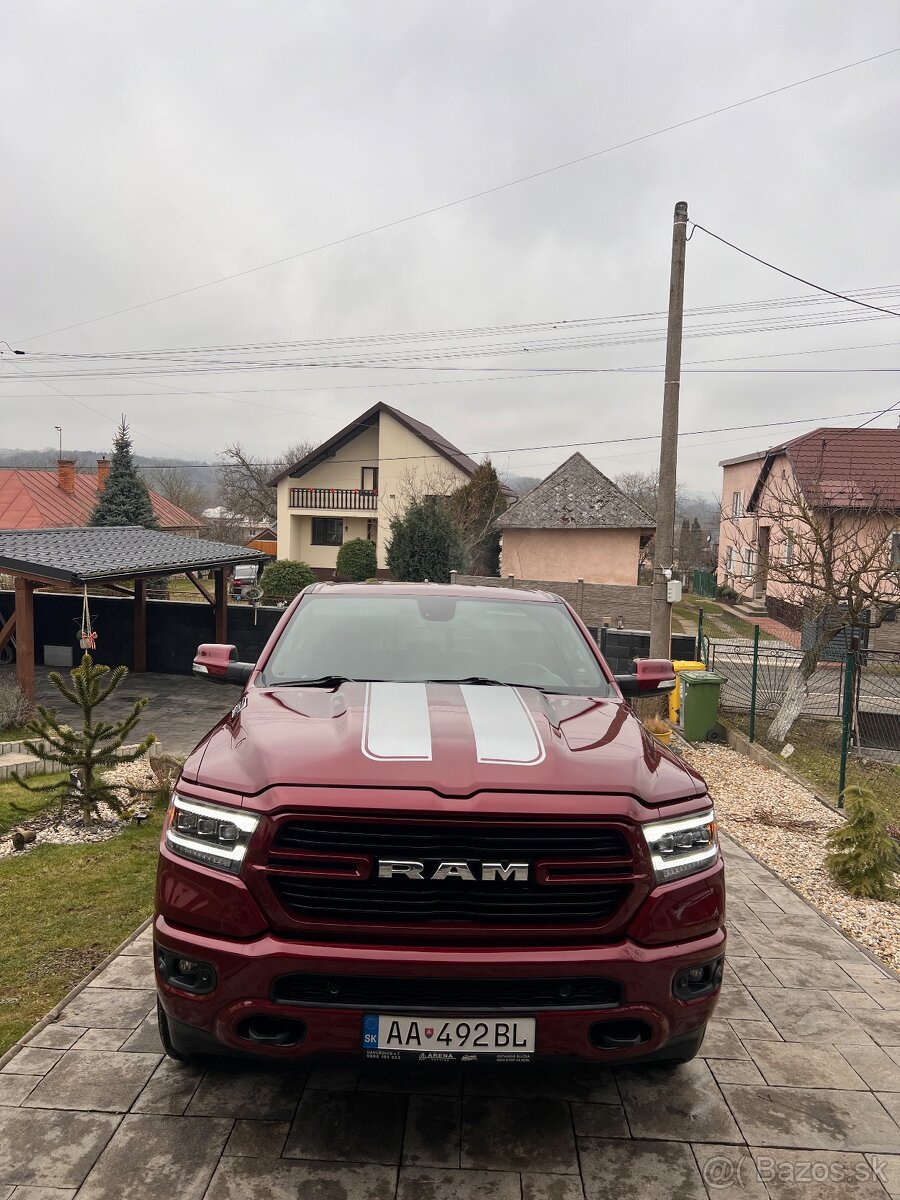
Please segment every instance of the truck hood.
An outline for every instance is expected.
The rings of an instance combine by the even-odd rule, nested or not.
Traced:
[[[296,687],[248,688],[235,707],[196,748],[184,765],[184,780],[250,797],[274,786],[408,789],[427,790],[444,797],[464,797],[487,791],[630,795],[648,805],[663,804],[705,793],[703,779],[660,745],[620,699],[545,694],[533,688],[439,684],[350,682],[334,690]]]

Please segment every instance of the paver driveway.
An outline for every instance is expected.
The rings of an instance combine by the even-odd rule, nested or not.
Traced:
[[[647,1200],[714,1196],[848,1198],[900,1195],[900,986],[740,848],[726,841],[730,915],[729,965],[723,995],[699,1059],[679,1069],[528,1068],[472,1071],[343,1064],[277,1069],[222,1062],[199,1071],[165,1061],[154,1028],[150,932],[145,932],[0,1071],[0,1200],[173,1200],[389,1200],[464,1200],[476,1196],[502,1200]]]

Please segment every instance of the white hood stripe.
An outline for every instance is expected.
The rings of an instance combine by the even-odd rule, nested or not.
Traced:
[[[461,685],[461,690],[469,715],[475,737],[477,761],[481,763],[536,765],[544,760],[545,750],[532,716],[518,691],[514,688],[471,685]]]
[[[430,761],[432,757],[432,742],[426,685],[418,683],[375,682],[367,684],[362,737],[362,752],[366,757],[380,761]]]

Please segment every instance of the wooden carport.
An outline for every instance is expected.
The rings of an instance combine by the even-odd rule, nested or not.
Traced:
[[[130,526],[0,531],[0,573],[12,575],[15,581],[15,605],[13,613],[0,627],[0,651],[15,633],[17,680],[30,701],[35,695],[34,588],[44,586],[84,588],[97,584],[134,599],[133,671],[146,671],[147,628],[146,617],[147,579],[184,574],[215,611],[215,642],[228,642],[227,571],[239,563],[265,563],[271,556],[243,547]],[[212,593],[197,577],[197,572],[207,570],[214,572],[214,587]]]

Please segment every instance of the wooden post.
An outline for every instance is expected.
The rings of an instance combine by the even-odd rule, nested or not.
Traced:
[[[215,643],[226,644],[228,639],[227,600],[227,583],[226,572],[223,567],[215,570]]]
[[[134,627],[133,668],[134,672],[146,672],[147,629],[146,618],[146,579],[140,578],[134,580]]]
[[[18,684],[30,702],[35,701],[35,657],[33,600],[34,584],[32,580],[17,575],[15,579],[16,655],[16,672]]]

